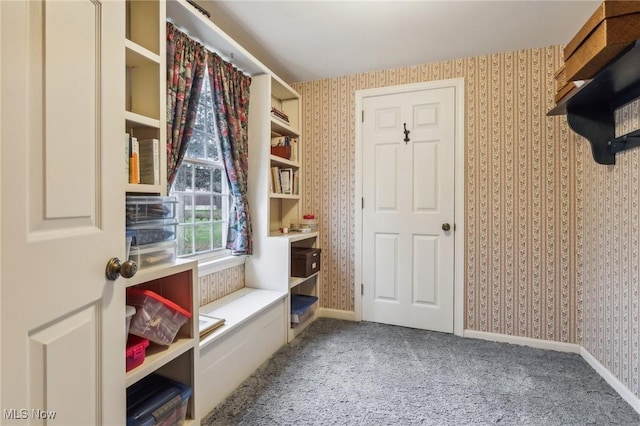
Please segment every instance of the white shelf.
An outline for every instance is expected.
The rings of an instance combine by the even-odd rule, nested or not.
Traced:
[[[300,199],[300,195],[296,194],[287,194],[271,193],[270,196],[270,198],[277,199],[285,199],[298,200]]]
[[[126,184],[126,193],[162,193],[163,187],[162,185],[140,184]]]
[[[300,163],[296,161],[289,160],[275,155],[270,155],[270,160],[272,164],[272,165],[290,167],[294,168],[298,168],[300,167]]]
[[[296,138],[300,136],[298,131],[289,125],[278,119],[272,116],[270,118],[271,126],[271,130],[281,136],[288,136]]]
[[[182,338],[178,337],[170,346],[165,347],[151,343],[149,347],[147,347],[144,362],[139,366],[126,373],[126,387],[130,386],[148,375],[191,349],[195,347],[195,339],[189,338]]]
[[[319,275],[319,271],[307,277],[290,277],[289,281],[289,285],[290,289],[297,287],[297,286],[306,282]]]
[[[151,63],[159,65],[161,60],[160,55],[156,54],[132,41],[125,38],[126,59],[126,63],[128,67],[134,67],[144,65]]]
[[[223,298],[213,302],[200,308],[200,313],[216,317],[225,319],[225,324],[215,330],[210,334],[205,336],[200,342],[199,347],[202,348],[212,343],[221,338],[235,328],[246,322],[274,304],[282,300],[287,296],[286,292],[250,288],[246,287]]]
[[[279,232],[276,232],[269,234],[269,237],[287,239],[291,242],[303,240],[313,238],[317,238],[320,234],[316,231],[314,232],[305,232],[307,233],[299,232],[290,232],[286,234],[283,234]]]
[[[138,270],[134,277],[125,280],[125,287],[130,287],[172,275],[187,271],[192,270],[197,274],[197,260],[177,259],[172,263],[167,263],[152,267]]]
[[[125,111],[125,118],[126,122],[125,126],[127,130],[132,127],[137,127],[141,126],[148,127],[156,129],[160,129],[160,120],[149,117],[129,111]]]

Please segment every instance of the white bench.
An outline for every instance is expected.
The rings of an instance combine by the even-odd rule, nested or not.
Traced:
[[[199,359],[197,367],[197,391],[194,395],[197,399],[198,418],[202,418],[220,403],[262,364],[286,342],[289,323],[288,312],[285,306],[287,293],[275,291],[249,288],[244,288],[199,309],[201,313],[225,319],[225,324],[202,339],[199,346]]]

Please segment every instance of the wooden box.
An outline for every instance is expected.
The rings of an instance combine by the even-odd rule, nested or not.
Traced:
[[[282,146],[278,145],[280,146],[271,146],[271,154],[282,158],[289,159],[291,158],[291,146]]]
[[[317,248],[313,248],[291,247],[291,276],[298,277],[308,277],[313,274],[320,271],[320,257],[321,249]]]
[[[635,40],[640,39],[640,1],[619,1],[605,0],[566,46],[564,50],[565,66],[565,75],[566,81],[584,80],[592,78],[604,67]]]

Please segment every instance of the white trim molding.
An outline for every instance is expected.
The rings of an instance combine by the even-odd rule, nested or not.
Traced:
[[[227,256],[221,257],[205,260],[199,260],[198,265],[198,273],[199,277],[201,277],[230,268],[236,266],[244,264],[247,256],[241,255],[243,256]]]
[[[349,311],[333,309],[325,308],[319,308],[316,313],[317,317],[321,317],[330,318],[349,321],[356,321],[356,313],[353,311]]]
[[[464,337],[513,344],[517,345],[549,350],[553,350],[563,352],[579,354],[581,347],[577,344],[538,339],[494,333],[464,329]]]
[[[582,358],[615,390],[634,410],[640,414],[640,398],[637,397],[604,366],[583,347],[581,345],[579,352]]]

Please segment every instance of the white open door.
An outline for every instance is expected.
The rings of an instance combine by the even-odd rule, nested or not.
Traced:
[[[105,277],[105,266],[110,258],[124,256],[124,68],[124,1],[77,0],[69,1],[20,1],[0,1],[1,61],[1,286],[1,399],[3,424],[45,424],[78,425],[123,424],[125,414],[124,351],[124,289],[121,281],[108,281]]]

